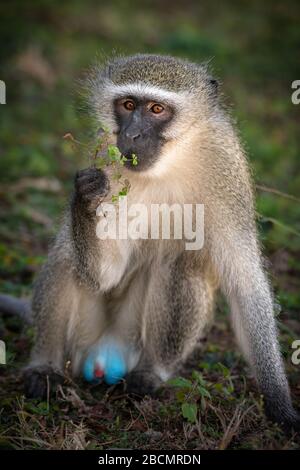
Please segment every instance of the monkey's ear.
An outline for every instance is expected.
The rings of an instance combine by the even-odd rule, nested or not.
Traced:
[[[219,84],[218,80],[214,79],[215,78],[210,78],[209,80],[209,84],[211,91],[213,95],[213,96],[217,97],[218,95],[219,88]]]

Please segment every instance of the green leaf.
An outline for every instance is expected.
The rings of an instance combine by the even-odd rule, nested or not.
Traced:
[[[132,164],[133,166],[137,166],[138,164],[138,160],[137,155],[133,154],[132,154]]]
[[[216,383],[213,385],[215,390],[219,392],[223,392],[223,385],[220,383]]]
[[[176,398],[179,403],[183,403],[186,399],[186,391],[185,393],[182,389],[176,392]]]
[[[123,154],[120,159],[120,162],[123,166],[124,164],[127,160],[128,160]]]
[[[124,185],[119,192],[119,196],[126,196],[128,193],[129,187],[125,185]]]
[[[205,397],[211,399],[211,396],[207,389],[203,387],[199,386],[198,385],[198,390],[201,396],[201,397]]]
[[[120,161],[121,157],[122,156],[120,151],[119,150],[116,146],[110,144],[107,148],[107,153],[112,162],[115,161]]]
[[[222,373],[223,373],[224,377],[226,377],[230,376],[230,371],[226,366],[219,362],[218,365],[219,368]]]
[[[183,417],[187,419],[188,421],[192,423],[196,423],[197,421],[197,405],[194,403],[183,403],[181,409],[182,407],[182,413]]]
[[[197,383],[203,387],[207,386],[206,385],[206,382],[201,373],[195,370],[192,373],[192,377]]]
[[[169,385],[174,387],[191,389],[193,386],[192,382],[189,380],[182,377],[175,377],[177,378],[170,379],[168,382]]]

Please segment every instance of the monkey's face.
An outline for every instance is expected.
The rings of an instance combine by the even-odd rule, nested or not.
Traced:
[[[126,97],[114,100],[114,112],[118,127],[117,132],[117,145],[121,153],[129,160],[124,164],[129,168],[138,171],[142,171],[151,167],[158,158],[162,146],[166,139],[163,135],[163,132],[174,117],[174,109],[168,105],[163,103],[131,96]],[[137,155],[138,165],[132,166],[132,155]]]

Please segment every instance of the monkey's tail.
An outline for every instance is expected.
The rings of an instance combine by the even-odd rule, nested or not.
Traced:
[[[0,313],[7,315],[16,315],[20,317],[24,321],[27,323],[32,324],[32,320],[30,302],[28,299],[18,299],[8,295],[4,294],[0,294]]]

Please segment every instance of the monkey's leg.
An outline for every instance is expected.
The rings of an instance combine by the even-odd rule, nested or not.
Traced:
[[[137,366],[127,378],[128,391],[140,394],[153,394],[161,383],[167,380],[174,375],[193,351],[205,327],[211,318],[212,314],[214,291],[207,279],[193,264],[189,259],[190,255],[184,253],[175,262],[160,264],[152,267],[152,275],[146,299],[142,328],[142,351],[141,358]]]
[[[67,323],[68,317],[72,316],[77,300],[76,293],[72,283],[70,271],[64,263],[58,262],[55,264],[52,253],[50,252],[49,260],[43,267],[37,279],[33,293],[32,310],[34,320],[37,330],[35,344],[31,353],[30,363],[24,371],[25,389],[26,396],[35,397],[45,396],[49,380],[54,385],[61,380],[61,376],[63,375],[66,339]]]
[[[25,390],[26,395],[30,397],[45,397],[48,387],[54,388],[63,378],[67,360],[71,361],[71,369],[74,375],[78,374],[83,351],[89,348],[99,335],[104,323],[100,299],[92,292],[88,292],[84,287],[79,285],[74,278],[70,265],[61,261],[54,263],[59,257],[52,252],[48,262],[42,270],[35,286],[32,305],[34,319],[37,327],[37,335],[30,362],[24,372]],[[60,253],[62,261],[64,254]]]
[[[281,423],[287,428],[300,429],[300,421],[293,407],[288,384],[280,352],[277,336],[277,330],[273,310],[273,301],[269,284],[262,267],[258,248],[255,240],[248,235],[248,239],[242,240],[237,238],[235,242],[233,239],[231,244],[224,238],[220,253],[215,246],[215,266],[220,276],[221,283],[231,306],[236,333],[242,348],[253,369],[261,391],[264,396],[266,411],[269,417],[276,422]]]

